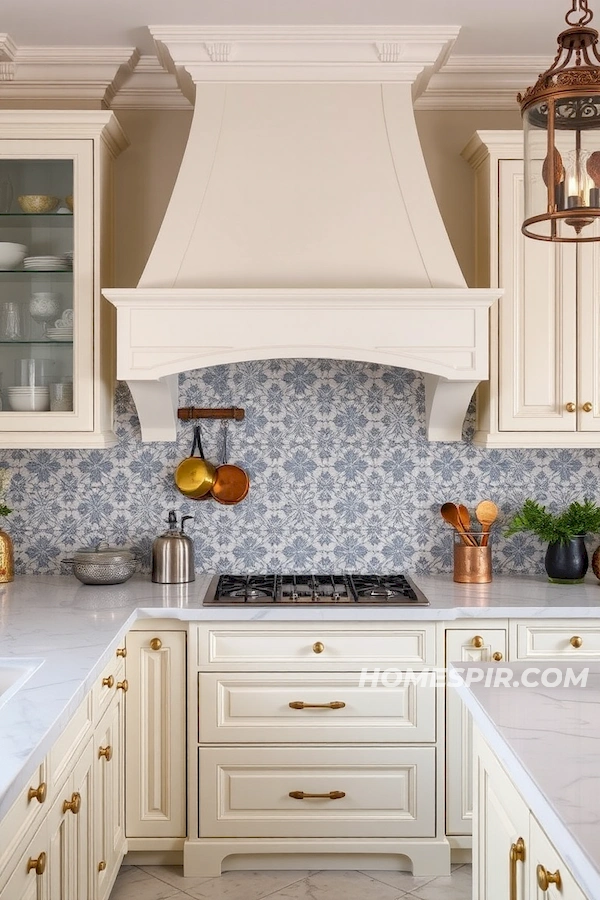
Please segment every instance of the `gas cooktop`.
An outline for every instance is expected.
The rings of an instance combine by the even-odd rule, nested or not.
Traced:
[[[203,604],[226,606],[244,604],[259,606],[278,604],[313,604],[327,605],[350,604],[425,606],[430,603],[405,575],[356,575],[352,574],[338,575],[289,575],[277,574],[255,575],[224,575],[213,578]]]

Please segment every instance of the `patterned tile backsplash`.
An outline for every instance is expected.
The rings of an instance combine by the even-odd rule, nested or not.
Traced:
[[[229,459],[244,466],[252,477],[249,496],[237,507],[187,500],[174,487],[173,474],[179,460],[190,452],[192,425],[181,422],[177,443],[141,443],[135,408],[126,385],[118,385],[116,401],[117,446],[107,450],[0,450],[0,463],[13,472],[7,503],[15,510],[3,523],[14,539],[18,573],[60,573],[61,559],[75,548],[107,539],[110,543],[141,546],[147,571],[153,538],[165,529],[168,508],[195,515],[192,525],[198,571],[362,571],[434,573],[452,570],[452,529],[441,520],[438,509],[445,500],[460,500],[472,508],[483,497],[496,501],[505,520],[527,495],[555,507],[586,496],[600,501],[600,450],[484,450],[472,446],[473,409],[466,422],[465,441],[458,443],[428,443],[424,430],[424,388],[422,376],[414,371],[361,363],[326,360],[270,360],[196,370],[180,376],[180,405],[245,406],[246,420],[229,426]],[[495,572],[543,572],[544,545],[531,534],[504,539],[500,519],[492,542]],[[206,454],[219,461],[222,444],[221,423],[207,422],[202,430]]]

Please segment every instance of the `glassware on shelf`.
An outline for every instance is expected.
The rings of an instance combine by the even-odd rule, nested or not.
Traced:
[[[19,340],[22,336],[20,304],[15,301],[5,301],[2,306],[0,322],[0,338],[5,341]]]
[[[55,360],[48,358],[23,358],[15,361],[15,385],[19,387],[47,387],[52,383],[58,381],[55,373],[56,367]]]
[[[47,336],[47,326],[49,322],[54,321],[59,312],[60,306],[59,295],[51,292],[36,292],[32,296],[29,302],[29,312],[33,320],[44,325],[44,336]]]

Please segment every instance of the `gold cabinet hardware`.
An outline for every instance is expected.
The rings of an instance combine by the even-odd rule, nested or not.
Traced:
[[[47,786],[45,782],[43,782],[36,788],[30,787],[28,791],[28,800],[29,802],[35,799],[41,804],[45,802],[47,795]]]
[[[150,640],[150,647],[153,651],[157,651],[161,649],[162,645],[162,642],[160,638],[156,637]]]
[[[327,793],[306,793],[302,791],[291,791],[288,795],[292,798],[301,800],[314,798],[335,800],[345,798],[345,792],[341,791],[331,791]]]
[[[579,636],[573,636],[570,640],[570,644],[575,648],[577,649],[581,647],[583,643],[583,639]]]
[[[101,872],[105,870],[107,865],[106,862],[107,861],[101,860],[98,864],[98,871]]]
[[[63,814],[69,811],[76,815],[80,812],[81,806],[81,795],[77,792],[73,792],[70,801],[66,799],[63,803]]]
[[[108,763],[112,758],[113,753],[112,748],[109,744],[108,746],[104,747],[99,747],[98,754],[98,758],[104,757]]]
[[[477,635],[473,637],[472,642],[473,647],[477,648],[478,649],[482,648],[484,645],[484,638],[481,636]]]
[[[517,877],[517,862],[525,862],[525,844],[523,838],[519,837],[515,843],[511,844],[509,857],[510,861],[510,883],[509,900],[518,900]]]
[[[332,701],[328,703],[316,704],[306,703],[302,701],[292,701],[288,704],[291,709],[323,708],[332,709],[340,709],[345,708],[346,704],[342,701]]]
[[[128,690],[128,683],[127,679],[123,679],[123,681],[117,683],[116,688],[122,690],[125,694]]]
[[[114,679],[113,675],[108,676],[102,679],[102,685],[111,688],[114,686]]]
[[[27,873],[35,871],[36,875],[43,875],[45,870],[47,858],[46,853],[42,851],[37,858],[29,858],[27,865]]]
[[[117,648],[116,652],[116,656],[118,657],[125,658],[127,655],[127,650],[124,646],[124,648]]]
[[[325,648],[323,643],[319,641],[318,641],[313,644],[312,649],[314,653],[319,654],[323,652]]]
[[[593,404],[591,402],[587,402],[583,404],[582,409],[585,413],[591,412],[593,408]]]
[[[537,881],[539,888],[543,891],[547,891],[550,885],[551,884],[555,884],[558,890],[561,890],[562,883],[560,873],[558,869],[553,873],[547,871],[543,865],[539,864],[536,870]]]
[[[492,659],[497,662],[501,661],[503,659],[503,655],[502,653],[498,651],[499,652],[494,652],[492,656]]]
[[[568,402],[565,406],[566,411],[570,413],[574,413],[576,410],[576,404],[572,402]]]

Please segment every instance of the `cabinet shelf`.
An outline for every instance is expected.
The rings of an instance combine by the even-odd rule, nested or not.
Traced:
[[[2,269],[0,271],[0,275],[28,275],[43,274],[62,275],[66,274],[73,275],[73,269],[55,269],[45,270],[41,269],[37,270],[32,269],[28,270],[18,269],[20,270],[10,270]]]
[[[45,228],[48,227],[66,227],[73,228],[73,221],[74,217],[72,213],[32,214],[20,213],[0,213],[0,227],[19,226],[31,226],[36,221]]]
[[[15,340],[0,340],[0,346],[5,346],[7,347],[15,345],[41,346],[48,347],[55,345],[62,346],[66,345],[73,346],[73,340],[66,340],[36,339],[17,339]]]

